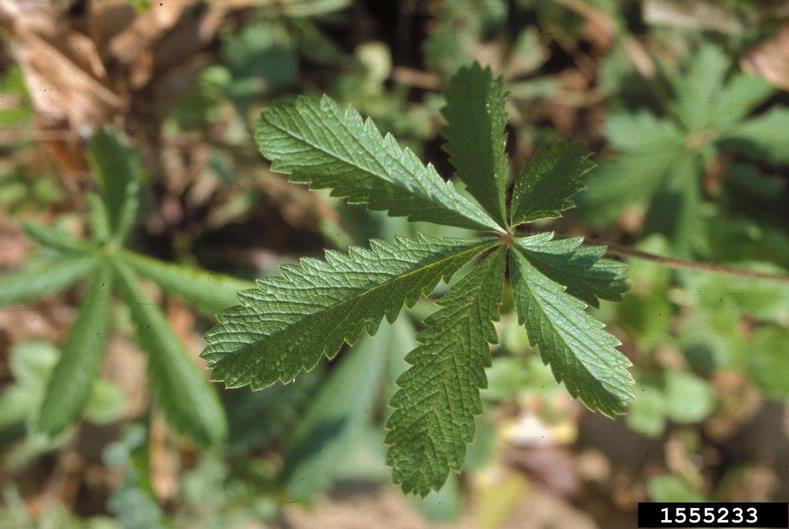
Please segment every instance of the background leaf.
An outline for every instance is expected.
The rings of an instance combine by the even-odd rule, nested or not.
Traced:
[[[17,304],[32,300],[44,295],[49,295],[69,286],[88,273],[97,265],[98,259],[89,255],[88,257],[73,257],[55,260],[50,262],[40,261],[29,265],[19,272],[0,276],[0,307],[13,304]]]
[[[340,468],[348,464],[346,456],[363,429],[372,427],[376,401],[380,393],[382,379],[388,355],[394,353],[390,350],[392,327],[385,324],[374,337],[364,337],[350,350],[340,358],[340,365],[332,371],[327,381],[323,384],[296,428],[286,454],[283,478],[288,491],[298,497],[308,497],[328,487],[336,477]]]
[[[748,353],[747,371],[752,380],[764,391],[772,397],[786,399],[789,395],[789,386],[785,383],[789,376],[789,358],[786,354],[785,346],[789,341],[789,330],[777,327],[767,327],[757,331],[748,342]]]
[[[169,294],[179,296],[192,306],[207,315],[212,316],[236,304],[238,293],[243,290],[254,288],[254,283],[186,266],[163,262],[137,253],[126,251],[121,254],[124,262],[141,275],[156,282],[163,290]]]
[[[702,420],[710,414],[715,404],[715,394],[709,383],[702,379],[689,373],[681,371],[668,371],[665,375],[664,386],[665,404],[667,417],[674,422],[682,424],[691,424]]]
[[[148,355],[148,366],[149,380],[158,403],[163,409],[168,420],[179,431],[187,435],[200,446],[207,446],[225,439],[227,427],[224,411],[214,389],[189,357],[158,307],[144,291],[131,270],[122,262],[115,260],[113,264],[117,274],[119,286],[136,328],[138,341]]]
[[[727,144],[747,156],[756,159],[765,158],[772,163],[781,164],[789,163],[789,140],[786,136],[786,130],[789,125],[789,109],[782,107],[776,107],[764,113],[745,121],[723,134],[721,139]]]
[[[104,128],[95,132],[91,139],[89,159],[91,163],[91,169],[100,186],[102,199],[106,208],[110,231],[118,242],[122,242],[127,236],[133,222],[137,207],[139,182],[141,181],[142,168],[136,152],[124,144],[119,133],[111,128]]]
[[[724,84],[724,80],[730,65],[730,61],[724,52],[716,46],[709,44],[703,44],[697,52],[690,56],[688,68],[682,74],[670,77],[676,96],[670,108],[681,123],[689,130],[698,130],[710,124],[712,118],[713,110]]]
[[[89,250],[82,242],[75,239],[69,234],[64,231],[30,222],[26,222],[24,226],[26,234],[32,239],[45,247],[67,255],[83,255]]]
[[[100,369],[107,337],[107,330],[112,312],[111,299],[113,276],[110,265],[105,262],[100,265],[95,276],[91,281],[76,320],[70,330],[58,362],[51,374],[49,380],[36,425],[38,430],[51,436],[58,434],[78,418],[91,393]]]
[[[122,483],[109,499],[108,506],[118,517],[124,529],[173,529],[173,526],[164,513],[153,489],[150,476],[149,431],[145,426],[133,422],[126,430],[123,439],[107,447],[104,452],[103,457],[109,466],[125,468],[125,475]]]

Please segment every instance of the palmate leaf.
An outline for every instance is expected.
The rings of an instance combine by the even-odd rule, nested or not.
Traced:
[[[592,410],[611,416],[624,412],[626,403],[633,399],[631,388],[633,381],[627,368],[631,365],[630,361],[615,348],[620,344],[617,339],[604,331],[603,325],[585,312],[583,303],[566,293],[565,288],[547,277],[534,267],[519,248],[510,252],[510,272],[513,285],[513,293],[519,321],[526,326],[531,345],[538,347],[543,362],[550,365],[556,380],[563,382],[572,396],[580,399]]]
[[[108,263],[102,263],[91,281],[76,320],[69,331],[61,356],[50,376],[37,421],[37,430],[52,436],[58,434],[78,418],[92,391],[94,382],[99,373],[111,313],[110,306],[113,276],[111,268]]]
[[[600,226],[614,221],[627,206],[648,205],[648,211],[644,225],[644,233],[657,232],[669,235],[678,256],[702,250],[706,242],[702,233],[703,207],[708,198],[701,191],[704,172],[722,150],[731,149],[755,160],[779,164],[789,161],[789,136],[784,132],[789,126],[789,110],[780,105],[754,117],[746,117],[776,90],[762,79],[737,73],[727,76],[733,65],[724,51],[713,45],[703,43],[689,59],[680,75],[668,76],[676,97],[668,105],[669,119],[658,118],[646,111],[612,114],[606,122],[606,137],[619,156],[604,162],[589,178],[589,191],[579,197],[581,209],[587,220]]]
[[[448,142],[443,147],[449,154],[457,175],[467,186],[468,190],[497,222],[503,226],[507,224],[505,208],[505,192],[509,175],[509,164],[506,152],[507,140],[505,130],[507,119],[505,108],[506,97],[503,91],[501,79],[493,79],[490,69],[482,69],[477,62],[470,67],[460,69],[451,79],[445,93],[447,105],[442,111],[447,123],[441,132]]]
[[[198,368],[190,359],[159,308],[145,292],[131,269],[117,258],[113,263],[119,288],[132,317],[140,344],[148,355],[148,371],[153,391],[169,422],[201,446],[207,446],[221,441],[226,435],[227,426],[223,408],[215,392]]]
[[[525,166],[516,183],[512,200],[512,224],[516,225],[542,219],[559,217],[562,212],[575,206],[570,198],[585,187],[581,178],[596,166],[589,158],[590,154],[583,144],[562,141],[538,152]]]
[[[629,361],[615,349],[619,342],[583,310],[601,299],[618,300],[627,288],[622,264],[603,258],[604,247],[583,245],[580,238],[553,240],[552,232],[519,239],[507,226],[556,217],[573,205],[570,198],[582,188],[582,178],[593,166],[583,145],[563,142],[541,152],[524,169],[514,189],[511,217],[506,211],[505,192],[509,171],[506,164],[504,96],[500,81],[493,81],[491,73],[477,65],[461,70],[450,83],[445,111],[447,150],[459,176],[481,207],[459,194],[390,137],[383,138],[371,122],[327,99],[304,98],[263,111],[255,134],[262,153],[273,161],[272,169],[290,175],[291,180],[333,190],[334,195],[409,219],[499,233],[485,240],[419,236],[417,240],[398,238],[391,244],[372,240],[370,249],[352,248],[347,255],[329,251],[323,261],[309,259],[282,267],[281,276],[260,280],[256,288],[239,293],[240,304],[218,315],[219,322],[205,337],[207,345],[202,355],[213,369],[213,377],[231,387],[263,388],[275,382],[291,382],[301,371],[312,369],[323,356],[333,357],[345,343],[351,344],[365,331],[374,335],[383,317],[392,323],[404,305],[408,306],[477,257],[491,251],[440,299],[441,309],[427,318],[416,347],[404,359],[411,366],[398,379],[386,427],[387,461],[400,488],[423,496],[442,487],[451,471],[461,470],[467,445],[474,437],[474,416],[482,412],[480,389],[487,386],[485,370],[491,363],[489,344],[496,342],[495,328],[509,253],[517,308],[531,338],[558,379],[591,408],[612,416],[622,411],[630,398]],[[323,392],[333,398],[314,406],[286,464],[287,487],[297,491],[315,469],[333,469],[339,448],[351,435],[363,436],[373,397],[380,358],[365,358],[363,347],[352,353]],[[644,117],[659,133],[637,144],[628,137],[638,124],[623,120],[620,124],[622,142],[635,160],[659,156],[658,188],[686,138],[676,127]],[[368,375],[357,389],[351,381],[361,365]],[[328,457],[311,456],[317,443],[328,447]],[[351,406],[341,404],[358,389],[362,398]],[[632,187],[634,196],[643,192],[641,181]]]
[[[325,260],[304,259],[297,265],[286,265],[281,268],[282,276],[259,280],[257,289],[240,292],[239,299],[242,304],[219,315],[219,323],[205,335],[207,346],[202,355],[213,369],[214,378],[224,381],[228,388],[248,385],[260,389],[277,381],[288,382],[301,370],[310,370],[323,355],[334,357],[343,342],[352,343],[364,330],[373,335],[384,315],[391,323],[404,305],[412,305],[420,295],[429,293],[441,279],[447,280],[465,263],[495,243],[490,240],[443,239],[421,236],[416,240],[398,238],[394,243],[371,241],[371,249],[352,248],[347,255],[327,250]]]
[[[293,103],[271,107],[263,111],[257,123],[255,137],[262,153],[273,162],[272,170],[285,174],[294,182],[307,183],[313,188],[331,188],[333,196],[346,198],[349,202],[367,204],[371,210],[387,210],[391,216],[407,216],[410,220],[426,221],[468,228],[499,231],[497,224],[479,206],[456,191],[450,184],[443,181],[431,165],[424,166],[410,150],[401,148],[391,135],[382,137],[372,120],[364,120],[353,108],[343,109],[331,99],[325,96],[319,99],[312,97],[300,97]]]
[[[406,493],[411,492],[424,496],[431,490],[440,489],[451,470],[460,471],[464,459],[466,445],[474,438],[474,417],[482,412],[480,389],[486,387],[485,368],[492,364],[488,344],[498,342],[492,322],[498,319],[498,308],[501,298],[507,251],[500,247],[480,263],[440,300],[441,310],[427,318],[424,330],[416,337],[420,345],[405,358],[413,366],[398,379],[399,390],[389,402],[394,411],[387,422],[386,442],[389,446],[386,463],[392,467],[394,480]]]
[[[685,133],[670,121],[658,118],[646,111],[633,114],[614,114],[606,124],[606,135],[614,148],[620,151],[620,155],[600,163],[598,168],[591,173],[587,179],[588,189],[579,196],[579,205],[584,216],[593,223],[602,224],[612,221],[631,203],[649,200],[662,186],[676,161],[687,154]]]

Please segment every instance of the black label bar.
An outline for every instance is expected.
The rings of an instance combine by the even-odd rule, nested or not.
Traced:
[[[789,528],[789,503],[770,503],[766,502],[752,503],[719,503],[683,502],[659,503],[638,503],[638,528],[645,528]]]

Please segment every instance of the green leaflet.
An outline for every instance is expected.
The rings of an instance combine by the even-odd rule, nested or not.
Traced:
[[[93,193],[86,194],[86,201],[89,207],[88,214],[88,218],[91,231],[91,239],[97,243],[104,244],[109,241],[111,236],[108,213],[105,205],[101,197]]]
[[[582,177],[596,166],[589,158],[590,154],[584,144],[561,141],[539,151],[535,155],[526,165],[517,180],[512,199],[512,224],[516,225],[546,218],[560,217],[562,211],[572,208],[574,205],[570,198],[584,187]]]
[[[88,250],[85,244],[75,239],[65,232],[31,222],[26,222],[24,226],[25,231],[28,236],[43,246],[54,250],[60,253],[70,255],[84,255]]]
[[[724,84],[724,80],[731,63],[725,53],[717,47],[712,45],[702,45],[696,54],[692,56],[685,72],[679,75],[672,76],[671,80],[676,96],[670,107],[677,119],[688,130],[699,130],[710,124],[712,114]]]
[[[48,295],[70,286],[81,277],[89,273],[97,265],[97,258],[90,256],[84,257],[72,257],[60,259],[53,261],[42,261],[28,266],[21,271],[15,273],[0,276],[0,307],[13,304],[22,303],[39,297],[43,295]]]
[[[627,368],[631,365],[630,361],[615,348],[620,344],[615,337],[605,332],[602,324],[584,312],[584,304],[566,293],[564,287],[545,276],[518,249],[510,253],[510,272],[513,285],[513,293],[519,321],[525,325],[532,345],[538,347],[543,361],[550,365],[557,381],[563,382],[572,396],[580,399],[592,410],[611,416],[622,413],[627,403],[634,398],[631,389],[633,381]]]
[[[723,88],[712,112],[711,121],[716,128],[725,130],[729,126],[739,121],[750,113],[759,104],[775,91],[774,87],[761,78],[749,75],[740,74],[733,76]]]
[[[603,225],[616,219],[627,206],[649,200],[660,187],[677,157],[682,155],[682,151],[674,150],[660,151],[634,154],[626,153],[614,158],[601,162],[598,168],[590,174],[587,180],[589,189],[579,196],[579,206],[585,218],[595,225]]]
[[[236,304],[238,292],[255,287],[253,283],[185,266],[167,263],[125,250],[121,255],[124,262],[141,275],[156,282],[166,293],[182,297],[185,301],[205,314],[212,316],[225,309]]]
[[[722,135],[721,139],[728,144],[745,155],[759,160],[765,158],[769,161],[776,164],[789,163],[789,140],[785,131],[789,128],[789,109],[782,107],[775,107],[769,111],[735,125]]]
[[[181,343],[170,328],[166,319],[156,304],[146,295],[134,274],[126,264],[116,258],[113,262],[122,295],[136,327],[138,339],[142,347],[148,354],[149,375],[154,394],[169,420],[178,430],[192,438],[198,445],[205,446],[218,442],[225,437],[227,428],[223,408],[214,390],[197,367],[189,358]]]
[[[684,131],[670,120],[656,117],[651,112],[641,110],[631,114],[621,113],[613,113],[605,123],[605,134],[612,147],[618,150],[634,154],[653,153],[664,151],[676,151],[683,147],[686,139]]]
[[[387,464],[392,467],[394,480],[406,493],[411,492],[424,496],[431,490],[440,489],[451,470],[460,471],[464,459],[466,446],[474,438],[474,416],[483,412],[479,391],[487,385],[484,369],[492,364],[488,344],[498,342],[492,321],[498,320],[507,251],[500,248],[486,258],[440,300],[441,309],[426,319],[426,327],[417,337],[420,346],[406,356],[406,361],[413,366],[398,379],[399,391],[391,398],[390,405],[394,410],[387,423]]]
[[[50,376],[45,394],[38,417],[37,426],[38,430],[51,436],[58,434],[78,418],[89,397],[100,368],[107,336],[107,329],[111,313],[112,271],[108,263],[102,263],[91,282],[78,314],[77,318],[70,330],[60,358]]]
[[[225,381],[227,387],[250,385],[254,388],[264,387],[278,381],[289,382],[302,370],[310,370],[323,355],[333,357],[344,342],[352,343],[364,330],[374,335],[382,316],[393,322],[404,304],[411,307],[420,295],[429,293],[441,279],[447,279],[473,257],[493,245],[491,240],[443,239],[421,236],[416,240],[397,238],[393,244],[372,240],[370,249],[352,248],[347,255],[327,250],[325,260],[302,259],[298,265],[286,265],[281,268],[282,276],[260,279],[256,289],[240,292],[240,304],[219,315],[219,323],[204,336],[207,346],[202,355],[213,369],[214,378]]]
[[[669,171],[654,194],[644,224],[648,232],[666,234],[674,243],[674,252],[678,255],[688,256],[700,240],[702,232],[702,218],[700,212],[702,197],[698,174],[697,159],[687,153],[674,160]]]
[[[582,246],[583,239],[579,237],[555,240],[551,231],[516,240],[523,254],[532,265],[550,279],[565,286],[568,293],[595,307],[599,305],[598,298],[619,302],[629,287],[625,274],[625,263],[603,258],[606,251],[606,246]]]
[[[451,79],[445,93],[448,105],[442,110],[447,123],[441,132],[447,141],[443,149],[450,154],[450,160],[456,170],[456,174],[467,186],[468,190],[501,226],[506,226],[505,192],[509,176],[509,166],[506,151],[507,140],[505,130],[507,119],[505,108],[506,99],[500,78],[494,81],[489,68],[482,69],[477,62],[470,67],[462,68]]]
[[[351,203],[363,203],[373,210],[388,210],[391,216],[406,216],[411,219],[476,229],[500,231],[496,223],[478,205],[467,199],[439,177],[432,165],[425,166],[410,150],[401,148],[391,135],[382,137],[372,120],[364,120],[353,108],[343,109],[331,99],[325,96],[320,99],[309,97],[300,97],[293,103],[271,107],[263,111],[257,123],[255,137],[262,153],[273,162],[272,170],[289,175],[291,181],[310,184],[315,189],[331,188],[333,196],[345,198]]]
[[[97,131],[91,138],[90,153],[89,159],[92,173],[100,185],[102,200],[107,217],[109,230],[111,234],[117,242],[122,242],[126,237],[133,223],[137,207],[137,195],[141,172],[137,153],[123,144],[119,134],[112,129],[106,128]]]

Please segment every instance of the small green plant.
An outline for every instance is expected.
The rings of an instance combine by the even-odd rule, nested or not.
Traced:
[[[583,188],[582,178],[593,166],[584,145],[562,142],[536,154],[516,179],[510,203],[506,200],[511,170],[506,155],[505,92],[489,71],[477,65],[459,70],[448,85],[443,134],[452,165],[476,203],[388,136],[382,137],[375,125],[351,108],[343,109],[330,99],[305,97],[264,110],[257,124],[256,139],[263,154],[273,161],[272,169],[314,188],[331,188],[333,195],[395,216],[482,231],[478,238],[458,239],[420,235],[414,239],[396,238],[393,242],[371,241],[369,249],[353,248],[347,253],[327,251],[323,261],[310,258],[282,267],[280,276],[261,279],[255,288],[239,293],[240,304],[218,315],[219,324],[205,335],[207,346],[202,355],[213,369],[213,376],[231,388],[249,385],[254,389],[292,381],[302,371],[312,369],[323,356],[334,357],[345,343],[353,343],[364,331],[374,335],[383,317],[393,323],[404,305],[409,306],[466,267],[468,271],[439,302],[441,308],[425,320],[416,348],[405,357],[411,367],[398,379],[399,389],[389,401],[393,411],[386,424],[387,464],[392,467],[394,480],[405,491],[423,495],[441,488],[451,470],[460,471],[467,444],[474,438],[474,417],[481,413],[480,389],[486,386],[485,368],[492,364],[488,344],[498,341],[492,321],[497,320],[508,266],[518,318],[557,380],[591,409],[612,416],[623,412],[632,395],[628,359],[615,348],[620,343],[584,310],[587,304],[598,305],[598,299],[618,300],[627,288],[622,263],[603,258],[604,246],[582,246],[582,238],[554,239],[553,232],[525,235],[515,229],[523,224],[558,217],[572,205],[570,198]]]
[[[729,73],[733,62],[716,46],[704,43],[685,65],[684,70],[668,77],[673,98],[665,102],[667,117],[658,117],[646,110],[614,112],[606,121],[605,134],[610,144],[619,154],[603,162],[589,177],[589,189],[581,196],[582,208],[592,223],[605,224],[616,218],[626,206],[639,203],[647,205],[644,231],[664,233],[672,241],[675,253],[690,254],[704,243],[702,176],[724,152],[733,152],[757,162],[778,165],[789,162],[789,144],[785,132],[789,124],[789,109],[780,105],[754,116],[749,115],[776,90],[761,78],[741,73]],[[756,189],[776,187],[774,183],[748,163],[732,163],[723,187],[729,186],[734,194],[751,194]]]
[[[20,272],[0,277],[0,306],[20,303],[64,289],[85,276],[89,280],[83,302],[47,384],[34,429],[51,436],[61,433],[80,416],[90,395],[100,368],[111,318],[113,292],[119,292],[135,325],[139,343],[148,354],[148,369],[152,391],[170,423],[201,446],[208,445],[225,438],[226,424],[224,411],[213,389],[192,362],[157,305],[144,290],[137,273],[153,281],[166,292],[179,296],[202,312],[210,315],[232,304],[236,291],[249,287],[250,283],[152,259],[122,247],[134,223],[141,170],[135,153],[123,145],[115,133],[105,130],[96,133],[92,139],[90,154],[92,170],[99,183],[100,195],[89,195],[91,235],[90,241],[80,241],[59,230],[34,224],[25,225],[28,235],[49,251],[49,258],[30,264]]]

